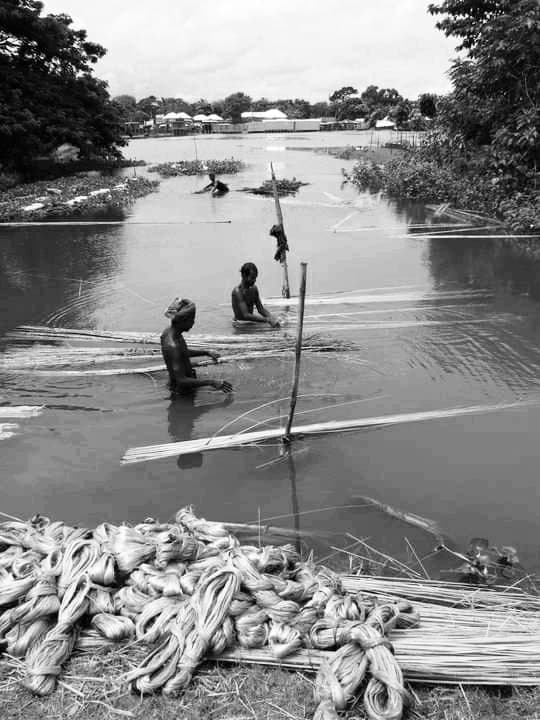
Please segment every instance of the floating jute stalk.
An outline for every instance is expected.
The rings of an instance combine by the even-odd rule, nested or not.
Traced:
[[[522,409],[540,404],[540,399],[532,398],[528,400],[490,405],[476,405],[456,408],[360,418],[355,420],[333,421],[295,426],[291,430],[291,436],[316,435],[337,432],[346,432],[375,427],[381,427],[406,423],[432,421],[513,409]],[[128,449],[121,460],[122,464],[142,462],[200,452],[238,447],[281,438],[284,430],[278,428],[185,441],[138,447]]]
[[[39,416],[42,412],[44,406],[0,406],[0,418],[14,418],[21,419]]]

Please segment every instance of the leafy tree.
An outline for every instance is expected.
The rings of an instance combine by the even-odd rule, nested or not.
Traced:
[[[112,100],[113,104],[117,107],[119,115],[125,123],[134,121],[137,110],[136,98],[134,96],[123,94],[124,95],[115,96]]]
[[[393,88],[380,88],[375,85],[370,85],[361,93],[361,100],[372,112],[380,110],[384,110],[397,105],[404,100],[403,98],[397,90]]]
[[[230,95],[223,100],[223,111],[226,117],[230,117],[233,123],[238,123],[242,122],[241,113],[250,110],[252,101],[250,97],[244,93],[239,91]]]
[[[460,39],[459,49],[464,51],[465,56],[453,62],[451,74],[455,90],[443,105],[442,121],[452,142],[459,143],[470,153],[475,148],[488,147],[492,167],[498,172],[498,182],[511,186],[518,186],[533,180],[540,158],[540,5],[537,0],[448,0],[428,6],[430,13],[442,17],[436,25],[446,33]]]
[[[312,104],[311,109],[310,116],[314,118],[318,118],[327,117],[331,114],[330,107],[328,103],[324,101],[323,101]]]
[[[219,101],[214,101],[212,104],[212,112],[220,116],[220,117],[224,117],[224,101],[222,100],[217,100]]]
[[[155,95],[151,95],[146,97],[139,100],[137,104],[137,108],[142,111],[150,117],[154,119],[156,114],[160,114],[162,111],[162,106],[161,102]]]
[[[347,113],[347,109],[350,105],[352,99],[358,100],[357,96],[358,92],[353,86],[344,86],[343,87],[335,91],[328,97],[335,116],[336,120],[340,120],[344,118]]]
[[[187,112],[192,115],[199,114],[203,114],[208,115],[213,113],[213,107],[211,103],[207,100],[201,97],[199,100],[191,104],[190,108]]]
[[[409,119],[412,109],[412,104],[407,100],[401,100],[398,104],[392,107],[388,114],[389,118],[393,120],[399,128],[405,125]]]
[[[93,76],[92,65],[106,53],[100,45],[87,41],[86,30],[73,30],[71,18],[65,14],[41,16],[43,4],[35,0],[1,0],[0,5],[0,162],[8,168],[27,169],[35,157],[48,154],[64,142],[80,147],[81,155],[106,154],[119,155],[118,146],[122,144],[119,106],[110,101],[106,84]]]
[[[421,115],[428,118],[432,118],[436,117],[437,113],[437,95],[429,93],[424,93],[419,96],[418,101],[418,109]]]
[[[311,107],[309,101],[297,98],[295,99],[280,99],[274,105],[288,116],[286,117],[293,119],[306,118],[310,117]]]
[[[126,94],[122,94],[114,97],[112,102],[115,102],[122,107],[128,109],[132,109],[136,108],[136,97]]]
[[[329,96],[330,103],[338,103],[342,102],[352,96],[358,94],[358,90],[351,86],[345,86],[335,91]]]
[[[259,99],[252,102],[251,110],[259,112],[264,112],[272,107],[271,101],[264,97]]]

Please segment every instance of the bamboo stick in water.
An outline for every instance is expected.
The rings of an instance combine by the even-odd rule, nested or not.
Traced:
[[[285,232],[284,228],[283,219],[274,171],[272,163],[270,163],[272,186],[276,211],[277,221],[283,232]],[[281,254],[280,263],[282,267],[283,278],[282,285],[282,298],[290,298],[290,294],[287,259],[285,250],[282,250]]]
[[[301,274],[299,296],[299,310],[294,370],[292,390],[288,420],[284,437],[284,441],[289,442],[292,423],[296,406],[298,391],[302,344],[302,340],[305,302],[307,263],[301,262]]]

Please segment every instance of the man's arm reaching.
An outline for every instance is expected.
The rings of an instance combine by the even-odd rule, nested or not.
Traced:
[[[250,312],[246,303],[241,293],[235,288],[232,293],[232,304],[236,319],[261,323],[268,323],[274,327],[279,326],[279,322],[264,307],[260,300],[258,290],[255,286],[253,289],[254,295],[254,302],[257,309],[260,314],[255,314]]]
[[[264,307],[262,303],[257,289],[256,288],[255,300],[255,304],[259,313],[264,317],[266,322],[267,322],[273,327],[279,327],[280,323],[278,319],[274,316]]]
[[[186,375],[185,356],[185,352],[189,356],[190,352],[186,347],[182,347],[170,337],[162,337],[162,351],[168,367],[170,376],[177,390],[188,391],[200,387],[208,386],[227,393],[232,392],[232,386],[228,381],[221,379],[200,379]]]
[[[211,358],[215,363],[220,359],[220,354],[213,351],[193,350],[188,350],[189,357],[202,357],[207,356]]]

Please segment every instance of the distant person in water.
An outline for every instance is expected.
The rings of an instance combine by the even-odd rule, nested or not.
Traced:
[[[264,323],[268,323],[273,327],[279,327],[280,323],[279,319],[272,315],[263,305],[260,298],[258,289],[255,283],[258,275],[258,271],[256,265],[251,262],[247,262],[240,268],[241,276],[241,281],[239,285],[232,290],[232,309],[236,320]],[[255,307],[258,314],[253,313]]]
[[[218,196],[223,195],[229,192],[229,188],[226,184],[221,181],[216,179],[215,173],[209,173],[210,183],[203,188],[196,192],[201,193],[211,191],[211,196]]]
[[[161,348],[169,375],[171,391],[182,394],[192,392],[199,387],[208,386],[227,393],[232,392],[232,386],[228,381],[208,378],[199,380],[191,364],[191,357],[210,356],[216,363],[220,356],[216,353],[209,351],[197,351],[189,350],[183,337],[182,333],[190,330],[194,325],[196,308],[194,303],[187,299],[175,298],[165,313],[166,317],[170,318],[172,324],[161,333]]]

